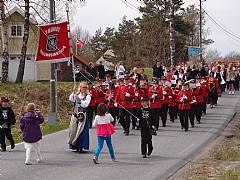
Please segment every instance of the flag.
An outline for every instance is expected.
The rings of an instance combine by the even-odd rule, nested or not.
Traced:
[[[36,62],[59,62],[68,61],[70,56],[70,49],[68,33],[69,33],[68,26],[69,22],[62,22],[64,23],[53,24],[40,26],[39,42],[36,60]]]
[[[76,40],[76,46],[77,48],[81,48],[81,46],[85,43],[83,42],[82,42],[78,37]]]
[[[203,49],[199,47],[192,46],[188,46],[188,56],[199,56],[199,55],[202,51]]]

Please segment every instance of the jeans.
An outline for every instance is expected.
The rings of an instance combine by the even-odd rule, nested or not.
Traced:
[[[114,151],[111,140],[111,136],[105,137],[101,136],[97,136],[98,138],[98,146],[95,151],[94,155],[97,159],[103,147],[104,141],[105,140],[107,144],[108,149],[110,154],[110,157],[113,158],[115,157],[114,152]]]

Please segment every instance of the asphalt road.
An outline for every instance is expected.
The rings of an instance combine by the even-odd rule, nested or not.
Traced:
[[[68,130],[61,131],[50,135],[44,136],[42,141],[41,152],[45,163],[41,164],[37,164],[35,152],[31,154],[33,165],[28,166],[24,164],[25,158],[25,151],[23,143],[17,144],[13,151],[8,147],[6,152],[1,153],[0,171],[1,173],[0,180],[47,180],[51,179],[66,180],[86,179],[99,180],[137,179],[138,180],[160,180],[167,179],[182,167],[201,151],[204,147],[215,139],[227,125],[236,112],[235,107],[239,100],[240,93],[236,91],[235,95],[223,94],[219,101],[218,105],[213,108],[208,108],[206,115],[203,115],[201,124],[196,124],[194,128],[190,128],[188,132],[181,130],[179,119],[174,122],[167,121],[167,127],[161,127],[157,136],[153,137],[154,150],[151,156],[144,159],[140,153],[140,131],[131,129],[130,136],[123,136],[121,126],[117,124],[117,132],[112,136],[113,144],[118,162],[112,162],[110,158],[106,145],[103,149],[99,158],[100,164],[94,164],[92,160],[93,154],[97,145],[97,139],[95,133],[95,129],[90,129],[90,152],[79,154],[69,149],[67,144],[68,134]]]

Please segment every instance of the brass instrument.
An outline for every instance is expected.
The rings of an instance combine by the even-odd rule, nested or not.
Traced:
[[[157,87],[155,86],[152,92],[153,95],[158,94],[157,89]],[[155,102],[155,97],[154,95],[152,102],[153,105]]]
[[[162,91],[163,92],[168,90],[168,86],[165,85]],[[163,97],[162,100],[166,99],[165,98],[165,95],[163,93]]]
[[[192,97],[192,101],[191,99],[190,104],[194,104],[196,101],[196,96],[194,94]],[[193,88],[189,88],[189,91],[193,92]]]
[[[113,97],[112,92],[112,90],[110,90],[110,93],[108,99],[108,106],[109,106],[111,102],[111,98]]]
[[[185,99],[183,98],[185,96],[186,96],[186,90],[183,90],[183,97],[182,96],[183,99],[182,104],[182,109],[186,108],[185,107]]]

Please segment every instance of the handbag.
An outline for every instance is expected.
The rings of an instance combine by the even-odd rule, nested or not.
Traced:
[[[4,129],[8,129],[8,123],[6,121],[4,124],[0,125],[0,130]]]

